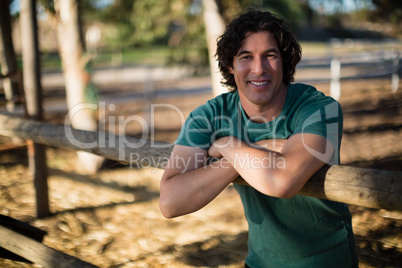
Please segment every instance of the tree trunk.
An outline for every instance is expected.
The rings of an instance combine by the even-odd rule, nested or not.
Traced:
[[[203,0],[204,23],[205,25],[209,57],[210,69],[212,81],[212,85],[213,95],[216,96],[221,94],[227,92],[227,89],[221,85],[222,77],[218,67],[218,63],[215,59],[215,57],[217,46],[217,38],[222,35],[225,29],[225,24],[223,19],[219,12],[217,5],[215,0]]]
[[[69,116],[71,124],[74,128],[78,129],[94,131],[98,130],[98,126],[96,116],[96,109],[90,109],[89,106],[93,108],[94,100],[90,100],[87,92],[90,79],[90,75],[85,68],[88,62],[88,58],[84,57],[84,48],[82,36],[81,25],[78,0],[54,0],[57,22],[57,34],[59,46],[59,51],[62,61],[66,89],[67,103],[69,111]],[[96,155],[90,154],[83,152],[77,152],[79,163],[88,173],[95,173],[103,162],[103,158]]]
[[[22,0],[20,4],[21,8],[20,13],[22,44],[23,72],[25,92],[25,97],[28,116],[32,119],[39,120],[43,120],[43,111],[41,103],[42,97],[42,91],[40,79],[40,67],[39,50],[36,15],[36,7],[35,0]],[[28,140],[28,146],[29,166],[34,179],[36,194],[37,217],[39,218],[50,215],[48,200],[48,188],[47,179],[48,173],[46,163],[46,155],[45,148],[42,144],[38,144]]]
[[[0,59],[1,67],[2,74],[6,76],[12,74],[17,74],[17,65],[14,48],[12,40],[11,19],[9,12],[9,5],[8,1],[0,1],[0,38],[1,42],[0,46],[2,47],[3,55]],[[6,105],[8,111],[13,111],[14,109],[16,99],[14,94],[18,92],[17,87],[18,83],[13,82],[13,79],[9,78],[5,78],[3,81],[3,86],[6,99],[7,102]]]

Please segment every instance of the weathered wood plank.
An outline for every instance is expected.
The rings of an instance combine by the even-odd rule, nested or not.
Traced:
[[[0,225],[32,239],[39,242],[42,242],[44,236],[47,232],[32,226],[28,224],[4,215],[0,215]],[[3,258],[21,262],[33,263],[32,262],[21,257],[16,254],[9,251],[1,247],[0,248],[0,258]]]
[[[56,125],[30,120],[26,120],[18,117],[6,115],[5,113],[0,113],[0,135],[11,137],[18,137],[22,139],[30,139],[37,143],[60,148],[84,151],[104,156],[109,159],[124,162],[135,161],[139,155],[143,164],[159,168],[164,168],[172,149],[172,145],[168,143],[159,141],[155,141],[127,136],[120,136],[112,133],[87,131],[74,129],[69,126],[64,126]]]
[[[47,267],[70,268],[93,268],[97,266],[83,261],[79,259],[56,250],[40,243],[16,232],[6,228],[7,227],[0,226],[0,246],[24,258],[42,266]]]
[[[349,204],[357,205],[372,208],[381,208],[389,210],[402,211],[402,172],[388,171],[337,165],[338,166],[330,166],[326,165],[315,174],[310,179],[299,194],[307,196],[343,202]]]
[[[109,133],[84,131],[72,129],[68,126],[58,126],[10,116],[0,113],[0,135],[15,136],[25,139],[31,139],[35,142],[56,147],[75,150],[81,150],[101,155],[107,158],[124,162],[134,161],[140,159],[142,164],[164,169],[172,149],[172,145],[166,142],[147,140],[124,136],[119,136]],[[402,211],[402,172],[368,169],[343,166],[330,166],[326,165],[315,174],[311,178],[299,194],[324,199],[373,208],[381,208],[389,210]],[[83,147],[79,145],[87,145]]]

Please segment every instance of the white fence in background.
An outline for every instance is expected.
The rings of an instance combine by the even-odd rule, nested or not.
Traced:
[[[296,70],[313,69],[317,70],[316,76],[312,78],[305,78],[297,79],[297,82],[320,83],[330,83],[330,94],[334,99],[339,99],[341,95],[341,80],[347,80],[385,78],[389,77],[391,80],[391,86],[392,92],[396,92],[399,88],[399,84],[401,68],[400,54],[399,50],[402,46],[402,42],[382,42],[377,44],[378,48],[377,51],[367,51],[350,53],[330,53],[334,56],[310,58],[303,58]],[[356,44],[356,41],[348,39],[342,43],[338,40],[331,43],[331,52],[336,48],[342,46],[351,46]],[[360,47],[366,44],[361,42]],[[324,72],[328,71],[327,76]]]

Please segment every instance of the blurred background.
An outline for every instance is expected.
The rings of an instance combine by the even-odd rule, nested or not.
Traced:
[[[145,127],[129,117],[135,115],[145,119],[149,138],[169,142],[175,141],[186,116],[195,108],[226,89],[221,87],[216,76],[213,45],[226,24],[243,11],[254,9],[270,11],[288,19],[303,49],[303,58],[297,69],[295,81],[309,84],[340,101],[344,114],[344,131],[341,152],[341,165],[397,171],[402,171],[402,92],[400,88],[402,33],[402,2],[397,0],[97,0],[5,0],[0,2],[1,41],[0,46],[0,111],[10,115],[24,116],[33,82],[27,79],[29,70],[39,73],[39,109],[43,111],[40,120],[57,125],[69,124],[78,129],[107,131],[122,135],[142,137]],[[104,158],[89,158],[70,151],[47,146],[44,159],[47,171],[49,213],[39,216],[34,195],[43,194],[34,189],[35,180],[31,172],[26,142],[13,137],[0,136],[0,214],[12,217],[46,231],[43,244],[102,267],[242,267],[247,251],[247,227],[239,199],[231,185],[217,199],[200,211],[177,219],[167,220],[162,217],[158,207],[159,181],[163,170],[112,161]],[[381,209],[371,209],[350,205],[361,267],[399,267],[402,262],[402,214]],[[38,67],[28,67],[26,47],[33,38],[28,33],[24,18],[28,3],[33,4],[37,27],[38,49],[28,48],[39,60]],[[79,103],[93,103],[99,108],[94,112],[78,115],[76,121],[69,117],[68,111]],[[0,267],[38,267],[32,264],[0,259]]]
[[[150,64],[165,65],[186,64],[193,67],[206,68],[209,60],[203,16],[202,0],[127,1],[123,0],[79,0],[79,8],[83,38],[86,42],[87,52],[95,54],[92,60],[93,67],[114,67],[124,65],[139,65]],[[332,38],[347,39],[361,39],[369,42],[400,38],[401,32],[401,5],[399,1],[361,0],[286,0],[282,1],[258,0],[218,0],[216,4],[220,15],[226,24],[242,11],[249,9],[268,10],[289,20],[303,46],[306,56],[327,52],[322,50]],[[61,70],[54,18],[55,12],[53,0],[41,0],[37,4],[42,70],[47,71]],[[20,4],[18,0],[9,1],[12,20],[14,47],[17,54],[21,52],[21,38],[18,21]]]

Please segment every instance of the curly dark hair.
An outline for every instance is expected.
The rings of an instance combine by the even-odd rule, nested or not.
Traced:
[[[229,67],[233,68],[233,59],[242,45],[247,33],[252,32],[270,32],[274,36],[283,59],[283,82],[287,85],[294,81],[294,77],[296,66],[301,59],[302,55],[300,45],[292,31],[289,24],[283,19],[269,12],[254,11],[250,11],[241,15],[235,19],[228,25],[224,34],[217,39],[217,52],[215,56],[217,57],[219,67],[223,77],[222,84],[226,86],[231,90],[237,90],[237,86],[233,75],[229,71]]]

